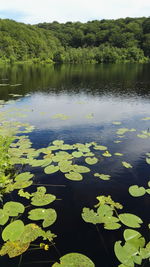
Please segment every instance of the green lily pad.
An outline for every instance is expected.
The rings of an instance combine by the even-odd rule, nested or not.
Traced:
[[[12,241],[7,241],[2,247],[0,251],[0,256],[4,256],[4,255],[8,254],[9,258],[17,257],[17,256],[21,255],[29,248],[30,244],[31,243],[23,243],[20,241],[10,242]]]
[[[18,181],[13,184],[13,188],[16,189],[26,188],[30,186],[33,182],[34,181]]]
[[[69,172],[71,173],[66,173],[65,176],[67,179],[75,181],[80,181],[84,178],[83,177],[80,173],[74,172]]]
[[[88,167],[80,165],[72,165],[72,168],[74,172],[81,173],[86,173],[90,172],[90,169]]]
[[[112,121],[112,124],[117,125],[121,125],[122,123],[118,121],[114,121],[113,123]]]
[[[72,154],[73,157],[78,158],[82,157],[83,155],[84,154],[80,151],[74,151]]]
[[[123,154],[121,153],[116,152],[115,154],[114,152],[114,155],[119,156],[123,156]]]
[[[6,203],[5,204],[3,208],[4,213],[9,216],[16,217],[14,216],[18,216],[19,213],[23,213],[25,209],[24,205],[18,202],[15,202],[11,201]]]
[[[68,254],[67,254],[60,258],[60,263],[55,263],[51,266],[54,267],[81,267],[79,266],[84,267],[95,267],[94,263],[86,256],[82,254],[76,253],[70,253]]]
[[[122,214],[121,214],[118,216],[121,222],[125,225],[129,227],[135,228],[139,228],[141,226],[140,224],[144,222],[137,216],[133,214],[128,213],[124,213]]]
[[[146,158],[146,161],[149,165],[150,163],[150,158]]]
[[[144,139],[148,138],[148,136],[143,134],[137,134],[137,137]]]
[[[130,163],[123,161],[122,164],[125,168],[132,168],[132,165]]]
[[[95,213],[93,209],[85,208],[84,207],[81,215],[84,221],[89,223],[96,224],[100,223],[101,221],[99,216],[96,212]]]
[[[5,213],[3,209],[0,209],[0,225],[2,225],[6,224],[9,218],[10,217],[6,214]]]
[[[16,220],[5,227],[2,233],[2,239],[5,241],[9,240],[10,241],[16,241],[20,239],[20,237],[24,230],[24,223],[20,220]]]
[[[103,180],[109,180],[111,176],[109,175],[96,173],[93,175],[96,177],[98,177]]]
[[[28,218],[32,220],[43,220],[43,224],[42,224],[44,228],[49,226],[53,224],[56,221],[57,215],[55,210],[50,208],[51,209],[34,209],[29,212],[29,214]]]
[[[86,159],[85,157],[85,162],[90,165],[93,165],[97,163],[98,161],[99,160],[95,157],[91,158],[92,157],[87,157]]]
[[[102,155],[106,157],[111,157],[112,156],[110,152],[109,151],[105,151]]]
[[[58,166],[50,165],[51,166],[47,166],[44,170],[45,173],[48,174],[52,174],[58,171],[59,169],[59,167]]]
[[[143,120],[150,120],[150,117],[145,117],[143,118],[141,119]]]
[[[37,191],[38,192],[32,193],[33,196],[31,200],[31,204],[35,206],[44,206],[49,204],[53,202],[56,198],[56,196],[51,194],[45,194],[46,192],[46,188],[44,187],[39,187],[38,186]]]
[[[55,140],[51,143],[53,143],[53,145],[60,146],[64,144],[64,141],[62,140]]]
[[[15,177],[15,181],[19,182],[18,181],[20,182],[25,181],[26,181],[30,180],[34,175],[29,172],[25,172],[23,173],[22,173],[18,175]]]
[[[133,197],[137,197],[142,196],[146,193],[146,191],[144,187],[139,187],[136,185],[131,186],[129,188],[129,192]]]
[[[94,149],[97,150],[101,150],[102,151],[107,150],[107,147],[105,146],[99,145],[94,146]]]
[[[20,239],[22,243],[26,243],[35,241],[38,237],[42,236],[43,232],[43,230],[37,225],[32,223],[30,224],[25,225],[24,230],[21,236],[20,235]]]

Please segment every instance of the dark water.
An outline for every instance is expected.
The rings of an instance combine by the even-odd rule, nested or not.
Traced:
[[[106,145],[113,156],[109,158],[100,157],[98,150],[96,153],[100,160],[98,164],[90,166],[91,172],[83,175],[84,179],[81,181],[71,181],[66,179],[63,174],[59,173],[54,175],[45,175],[42,168],[27,168],[36,174],[36,181],[46,184],[65,185],[65,187],[47,187],[48,192],[56,195],[60,200],[51,205],[57,212],[58,217],[56,223],[49,228],[58,236],[55,240],[55,244],[61,255],[72,252],[83,253],[93,260],[96,267],[117,267],[119,263],[114,255],[113,248],[115,241],[124,239],[122,238],[123,229],[113,231],[105,230],[101,224],[99,228],[100,236],[98,233],[95,226],[84,222],[81,217],[83,207],[93,208],[96,203],[96,196],[110,194],[114,200],[123,204],[124,208],[123,212],[133,213],[141,217],[144,223],[140,231],[144,234],[145,238],[149,241],[148,232],[146,226],[150,222],[149,209],[150,202],[148,194],[142,197],[136,198],[131,197],[128,192],[129,186],[135,184],[146,186],[150,176],[150,168],[145,159],[145,153],[150,152],[150,143],[149,138],[145,139],[138,138],[137,135],[142,130],[148,130],[150,127],[150,120],[145,121],[141,119],[150,116],[150,65],[146,64],[127,64],[121,65],[75,65],[49,66],[23,65],[6,67],[0,66],[0,84],[4,83],[9,85],[0,86],[0,98],[8,101],[3,110],[11,109],[11,117],[12,121],[16,116],[18,121],[29,122],[37,128],[29,135],[34,148],[46,147],[52,141],[56,139],[62,139],[67,143],[71,144],[76,143],[82,143],[94,141],[102,145]],[[37,251],[26,252],[23,256],[22,266],[51,266],[51,263],[40,263],[40,261],[59,260],[58,252],[53,248],[47,252]],[[18,266],[19,258],[10,260],[6,257],[0,258],[0,267],[6,267]],[[123,139],[117,137],[116,130],[123,127],[128,128],[135,128],[137,132],[127,133]],[[100,180],[92,175],[96,172],[111,174],[111,179],[107,181]],[[70,117],[66,120],[53,119],[52,116],[59,113],[62,113]],[[133,169],[127,169],[122,166],[121,161],[126,161],[133,165]],[[124,153],[124,157],[117,157],[112,154],[116,152]],[[112,121],[121,121],[122,125],[113,125]],[[9,94],[20,94],[20,97],[14,97]],[[88,113],[93,115],[92,119],[87,118]],[[113,140],[123,140],[117,144]],[[79,164],[84,164],[83,160],[79,160]],[[22,84],[17,86],[14,84]]]

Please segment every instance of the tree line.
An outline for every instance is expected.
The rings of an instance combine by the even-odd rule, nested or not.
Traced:
[[[113,20],[97,20],[86,22],[88,23],[74,22],[60,23],[56,21],[49,23],[42,23],[35,25],[28,25],[11,20],[5,19],[0,19],[0,61],[6,61],[10,62],[21,61],[46,62],[50,63],[54,62],[61,63],[83,63],[128,62],[142,62],[149,61],[150,55],[150,18],[141,17],[143,18],[129,18]]]

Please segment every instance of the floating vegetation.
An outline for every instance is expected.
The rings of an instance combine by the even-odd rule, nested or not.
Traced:
[[[114,121],[113,123],[112,121],[112,124],[117,125],[121,125],[122,123],[118,121]]]
[[[99,178],[103,180],[109,180],[111,176],[109,175],[96,173],[95,172],[94,176]]]
[[[112,156],[110,152],[109,151],[105,151],[102,155],[105,157],[111,157]]]
[[[132,165],[130,163],[123,161],[122,164],[125,168],[132,168]]]
[[[126,128],[119,128],[116,133],[118,135],[122,135],[126,133],[127,132],[134,132],[137,130],[133,128],[130,129]]]
[[[92,113],[89,114],[85,116],[87,117],[85,118],[89,119],[93,119],[94,118],[94,114]]]
[[[150,188],[145,189],[143,186],[139,187],[138,185],[133,185],[129,187],[129,191],[130,195],[132,195],[134,197],[139,197],[145,195],[146,193],[150,194]],[[148,183],[148,187],[150,187],[150,180]]]
[[[85,267],[95,267],[94,263],[86,256],[82,254],[76,253],[70,253],[68,254],[67,254],[60,258],[60,263],[56,263],[51,266],[54,267],[65,267],[69,266],[76,267],[80,266]]]
[[[53,119],[57,119],[66,120],[70,118],[71,117],[64,114],[58,113],[60,114],[56,114],[52,116]]]

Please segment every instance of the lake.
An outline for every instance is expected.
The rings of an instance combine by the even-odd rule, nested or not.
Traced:
[[[97,202],[96,197],[102,195],[111,195],[113,200],[122,204],[124,213],[132,213],[140,217],[144,222],[141,229],[136,229],[143,234],[148,242],[148,230],[147,226],[150,222],[149,209],[150,200],[148,194],[138,197],[134,197],[129,194],[128,189],[132,184],[147,187],[150,175],[150,167],[145,160],[146,154],[150,152],[150,139],[141,137],[143,131],[149,134],[150,124],[150,64],[114,64],[90,65],[22,65],[0,66],[0,99],[6,101],[0,111],[9,111],[8,119],[12,121],[16,120],[25,123],[29,123],[35,127],[34,131],[28,134],[34,148],[38,149],[49,146],[55,140],[62,140],[67,144],[87,143],[95,142],[99,145],[106,146],[110,154],[110,158],[102,154],[106,151],[94,150],[95,156],[98,160],[97,164],[88,165],[85,161],[85,157],[76,158],[75,163],[89,167],[91,171],[83,174],[83,179],[79,181],[73,181],[65,177],[63,173],[45,174],[43,168],[26,166],[24,170],[29,171],[35,174],[35,183],[39,184],[46,184],[47,192],[56,195],[58,200],[50,205],[57,211],[57,220],[50,228],[58,237],[54,239],[56,250],[54,246],[47,251],[28,250],[23,256],[21,266],[52,266],[51,260],[58,261],[59,257],[71,252],[77,252],[86,255],[94,262],[96,267],[115,267],[120,265],[113,251],[114,243],[119,240],[123,240],[123,228],[116,230],[106,230],[101,223],[98,230],[95,225],[86,222],[82,219],[81,214],[84,207],[93,209]],[[19,257],[11,259],[5,256],[0,258],[0,267],[7,267],[18,266]],[[108,181],[95,176],[95,173],[111,175]],[[130,130],[122,134],[116,133],[119,128],[126,128]],[[132,168],[127,168],[122,165],[123,161],[131,164]],[[17,200],[18,196],[13,192],[13,199]],[[114,155],[119,152],[124,155]],[[6,201],[8,196],[3,199]]]

